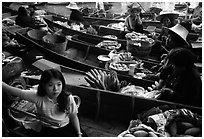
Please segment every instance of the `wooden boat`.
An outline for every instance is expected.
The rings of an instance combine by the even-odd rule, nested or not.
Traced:
[[[68,40],[65,53],[64,54],[60,54],[43,46],[42,40],[41,42],[38,42],[30,39],[27,35],[27,33],[30,29],[28,27],[17,32],[17,39],[18,39],[20,43],[27,44],[31,47],[33,47],[39,50],[47,56],[53,61],[59,64],[76,69],[81,70],[86,72],[91,70],[92,69],[98,69],[108,71],[110,70],[107,63],[105,64],[100,62],[97,58],[100,55],[108,55],[109,51],[95,47],[91,46],[72,40]],[[149,68],[156,65],[160,65],[152,62],[146,61],[144,61],[144,68],[147,69],[151,69]],[[118,72],[120,76],[125,76],[129,78],[128,80],[134,80],[135,78],[131,77],[133,76],[128,75],[128,71],[123,71],[125,72]]]
[[[84,40],[91,42],[89,43],[94,43],[94,45],[95,45],[102,41],[104,38],[100,37],[102,36],[93,35],[81,32],[74,30],[64,27],[52,22],[49,22],[50,20],[48,22],[53,26],[55,26],[63,29],[64,31],[69,33],[70,34],[77,34],[80,36],[77,39],[77,41],[82,40],[84,44],[85,41]],[[151,54],[150,58],[146,59],[146,58],[142,60],[145,60],[156,63],[157,63],[158,65],[159,61],[152,60],[152,58],[155,59],[155,57],[159,57],[160,55],[156,50],[152,49],[152,53],[151,51],[150,56]],[[67,20],[65,17],[64,20],[62,15],[61,17],[55,16],[47,16],[55,19],[52,20],[56,19],[54,20],[60,20],[64,22],[68,21]],[[20,30],[19,29],[18,25],[17,27],[10,27],[13,28],[13,31],[10,33],[14,34],[16,30]],[[111,31],[105,28],[103,29],[104,31],[102,32],[111,32]],[[122,41],[122,44],[125,45],[126,45],[126,41]],[[194,51],[197,51],[195,52],[200,54],[201,53],[196,50]],[[113,33],[118,32],[116,29]],[[16,18],[14,17],[16,16],[12,16],[12,19]],[[194,44],[198,45],[201,43],[196,43]],[[11,31],[11,29],[8,30]],[[102,31],[102,26],[101,29]],[[202,69],[201,67],[200,69]],[[120,43],[120,40],[119,41]]]
[[[78,95],[81,99],[82,102],[79,109],[79,118],[81,123],[81,127],[87,132],[88,136],[98,137],[99,136],[108,137],[108,136],[112,137],[115,136],[115,137],[123,131],[126,130],[129,124],[130,120],[139,118],[136,115],[151,108],[156,107],[162,105],[168,105],[174,108],[185,108],[190,110],[195,113],[202,114],[202,108],[184,105],[170,102],[152,99],[147,99],[140,97],[127,95],[116,92],[109,91],[92,88],[87,86],[87,84],[84,79],[85,72],[70,68],[51,62],[52,64],[48,63],[43,66],[38,66],[41,64],[34,64],[41,68],[39,69],[44,69],[47,67],[53,67],[60,68],[64,75],[66,79],[66,86],[67,90],[71,92],[74,95]],[[28,43],[28,50],[18,54],[25,60],[25,63],[28,70],[36,72],[35,68],[33,69],[28,66],[27,65],[36,61],[36,56],[42,56],[47,59],[48,57],[32,47],[32,43]],[[28,80],[31,84],[38,84],[39,76],[35,74],[34,75],[30,74],[24,74],[24,78]],[[23,128],[19,127],[10,130],[14,136],[28,136]],[[139,80],[134,80],[132,83],[143,86],[145,88],[151,84],[151,82]],[[131,79],[127,78],[124,76],[120,76],[120,80],[127,79],[130,83]],[[20,41],[25,41],[26,44],[25,39]],[[61,60],[56,57],[56,59]]]
[[[64,33],[71,35],[73,35],[77,34],[82,37],[96,45],[97,44],[100,42],[104,41],[102,40],[107,40],[107,38],[104,38],[103,35],[107,35],[108,32],[108,35],[115,35],[119,38],[121,37],[119,35],[123,34],[120,32],[122,31],[110,29],[106,27],[99,27],[99,26],[95,28],[98,33],[99,31],[99,35],[95,35],[87,33],[86,33],[68,28],[55,22],[56,21],[64,22],[64,23],[68,21],[66,17],[65,19],[63,16],[59,16],[49,15],[44,17],[45,21],[49,24],[47,25],[52,29],[57,28],[62,29]],[[126,39],[118,39],[116,41],[121,44],[123,49],[126,49],[127,41]],[[150,53],[150,55],[152,55],[150,59],[153,59],[158,60],[160,58],[161,54],[158,53],[158,50],[157,53]],[[114,40],[116,39],[108,38],[108,40]],[[155,48],[153,47],[157,48],[157,46],[152,46],[153,50]],[[106,34],[101,34],[104,32],[106,32]],[[115,34],[119,34],[118,36]],[[125,34],[121,35],[124,36],[124,35]],[[160,47],[159,49],[161,49]]]
[[[120,30],[112,29],[108,27],[104,26],[95,26],[95,28],[98,32],[101,35],[94,35],[86,33],[85,33],[67,28],[56,23],[53,22],[56,21],[67,22],[68,20],[62,16],[46,16],[45,19],[49,26],[52,27],[54,27],[53,26],[61,29],[65,32],[71,35],[77,34],[78,36],[78,38],[74,37],[74,39],[78,41],[82,41],[83,43],[87,42],[90,44],[96,45],[106,39],[107,41],[107,38],[102,37],[105,35],[114,35],[119,38],[125,37],[124,36],[124,35]],[[159,63],[160,56],[165,52],[157,43],[156,44],[152,46],[152,50],[149,55],[149,59],[148,57],[142,58],[144,57],[139,57],[142,59],[153,61]],[[193,46],[195,44],[200,46],[203,44],[201,43],[197,43],[196,44],[195,39],[198,38],[198,34],[194,33],[189,33],[188,38],[193,41],[192,42]],[[122,44],[122,48],[125,49],[126,49],[127,41],[123,39],[117,39],[118,42]],[[158,32],[161,30],[157,29]],[[115,39],[111,39],[109,40],[113,40]],[[194,46],[193,47],[194,49]]]
[[[92,17],[84,16],[84,19],[90,23],[92,24],[101,25],[107,26],[108,24],[115,23],[120,23],[120,22],[124,23],[125,20],[121,19],[112,19],[104,18]],[[160,21],[143,21],[143,26],[145,27],[152,26],[156,26],[157,28],[161,28],[161,24]]]
[[[97,131],[101,130],[112,133],[111,136],[116,136],[123,131],[126,130],[129,124],[130,120],[134,119],[138,119],[137,114],[155,107],[163,105],[167,105],[173,108],[185,108],[190,110],[193,112],[200,114],[202,113],[202,108],[190,106],[185,105],[181,104],[158,100],[152,99],[147,99],[140,97],[121,94],[120,93],[103,90],[87,87],[84,79],[83,79],[85,75],[84,72],[62,66],[55,63],[49,62],[43,62],[43,58],[34,64],[32,64],[40,69],[44,69],[52,67],[57,68],[61,70],[65,78],[66,82],[66,89],[74,95],[78,95],[81,99],[81,104],[79,110],[79,118],[82,125],[81,125],[85,132],[90,132],[90,130],[94,131],[97,133],[102,134],[102,131]],[[32,76],[32,74],[29,76],[23,75],[25,79],[29,80],[30,83],[37,84],[40,77],[40,75],[36,75]],[[99,124],[99,121],[105,123],[109,123],[108,125],[111,129],[107,129],[107,127],[104,127],[98,130],[94,129],[97,124]],[[26,137],[24,130],[21,128],[16,128],[13,132],[19,135],[20,134]],[[26,59],[25,64],[28,60],[30,64],[30,56],[29,54],[22,56]],[[112,131],[112,127],[116,126],[116,122],[118,127],[118,124],[120,128],[116,127],[116,130]],[[89,136],[97,137],[97,134],[90,133]],[[28,68],[31,72],[32,70],[36,71],[36,68]],[[35,53],[33,50],[29,53]],[[88,123],[86,119],[89,119]]]

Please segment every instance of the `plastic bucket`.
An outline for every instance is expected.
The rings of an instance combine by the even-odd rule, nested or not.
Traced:
[[[66,49],[67,41],[66,37],[55,34],[47,34],[49,35],[45,35],[43,38],[43,42],[45,47],[56,52],[60,54],[64,54],[64,53]]]

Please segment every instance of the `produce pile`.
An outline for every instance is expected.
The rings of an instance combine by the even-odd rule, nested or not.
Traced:
[[[112,23],[106,26],[114,29],[123,30],[124,30],[125,23],[124,22],[121,22],[117,23]]]
[[[55,21],[54,22],[58,24],[66,27],[77,31],[80,31],[85,33],[94,34],[95,35],[99,33],[91,26],[86,29],[85,29],[83,24],[81,23],[79,24],[73,23],[72,22],[70,27],[67,22]]]
[[[94,70],[90,70],[90,71],[86,73],[87,77],[85,77],[85,80],[89,83],[91,87],[100,89],[105,90],[107,90],[117,92],[123,94],[134,96],[137,96],[147,98],[152,98],[157,99],[160,95],[160,91],[155,91],[157,90],[152,91],[148,91],[143,88],[138,86],[132,85],[126,81],[119,81],[118,77],[117,76],[117,72],[113,70],[112,70],[108,73],[105,71],[103,71],[95,69]]]
[[[126,86],[120,89],[122,90],[118,91],[123,94],[131,95],[141,97],[148,98],[157,99],[160,95],[160,91],[156,90],[150,91],[145,90],[143,87],[132,85],[128,85]]]
[[[138,71],[144,73],[142,74],[137,74],[136,76],[136,72],[134,76],[136,78],[138,78],[145,77],[147,73],[148,74],[152,72],[150,71],[149,70],[144,68],[144,63],[139,59],[135,60],[130,52],[119,52],[119,53],[115,51],[111,51],[109,54],[110,59],[111,58],[110,62],[110,66],[109,69],[113,69],[112,66],[114,66],[114,69],[116,70],[115,68],[120,67],[118,68],[123,67],[124,71],[127,71],[127,67],[128,69],[130,64],[136,65],[135,66],[135,73],[137,69],[138,70],[137,73]],[[113,64],[111,65],[111,63],[115,63]]]
[[[147,46],[145,45],[141,45],[146,43],[150,44],[153,44],[154,42],[155,41],[151,38],[148,38],[148,36],[144,34],[135,32],[134,31],[130,33],[127,33],[125,36],[127,40],[129,40],[130,43],[136,46],[142,47],[143,46]]]
[[[127,65],[126,64],[118,63],[110,63],[109,68],[117,71],[129,71],[129,69]]]
[[[132,42],[136,43],[147,42],[151,44],[155,42],[154,41],[152,38],[148,38],[148,36],[144,34],[136,32],[132,31],[134,32],[128,33],[125,35],[126,39],[131,40],[132,40]]]
[[[144,113],[142,118],[138,116],[139,119],[130,121],[130,124],[127,130],[118,135],[118,137],[201,137],[202,135],[202,117],[196,114],[191,112],[190,110],[184,109],[172,109],[164,110],[157,108],[152,108]]]
[[[127,51],[132,53],[133,56],[138,57],[146,57],[150,54],[152,47],[154,44],[154,40],[152,38],[148,38],[148,36],[144,34],[139,33],[132,31],[134,32],[128,33],[124,36],[127,38],[127,48],[126,46]]]
[[[15,25],[15,21],[11,19],[7,18],[6,18],[2,20],[2,23],[4,27],[8,27],[13,26]]]
[[[116,41],[106,40],[103,41],[96,45],[96,47],[102,48],[106,49],[111,50],[119,49],[121,46],[121,44]]]
[[[64,26],[68,28],[70,28],[70,26],[66,23],[68,22],[55,21],[53,22],[56,23],[60,25]]]
[[[118,36],[112,35],[106,35],[102,37],[106,38],[115,39],[116,41],[117,37]]]
[[[99,33],[91,26],[86,29],[86,33],[96,35]]]

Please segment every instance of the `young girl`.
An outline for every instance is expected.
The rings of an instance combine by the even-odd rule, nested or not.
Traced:
[[[49,125],[42,122],[41,121],[39,126],[41,130],[40,135],[41,136],[77,136],[81,137],[82,135],[80,128],[79,120],[77,115],[78,111],[76,104],[72,95],[65,92],[65,80],[61,72],[55,69],[48,69],[50,70],[45,70],[42,74],[39,84],[38,89],[36,90],[23,90],[10,86],[3,82],[2,83],[2,92],[17,96],[25,100],[31,101],[31,102],[35,103],[37,110],[37,114],[41,117],[47,121],[51,123],[55,123],[56,124]],[[73,126],[73,128],[69,125],[70,121]]]

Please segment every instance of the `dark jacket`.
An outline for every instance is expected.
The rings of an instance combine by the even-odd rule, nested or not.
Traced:
[[[71,14],[70,15],[70,20],[76,21],[79,22],[84,22],[83,14],[79,11],[77,10],[72,10]]]
[[[169,88],[173,90],[174,91],[172,95],[166,96],[162,96],[164,97],[159,99],[175,102],[189,105],[198,106],[202,107],[202,82],[198,71],[196,67],[193,68],[193,69],[186,71],[179,75],[171,74],[173,75],[169,76],[166,82],[166,88]]]

